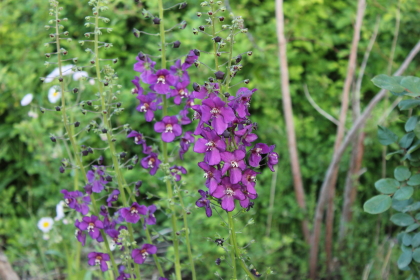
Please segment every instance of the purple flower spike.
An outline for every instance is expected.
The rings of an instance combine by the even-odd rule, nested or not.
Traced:
[[[100,265],[102,272],[104,272],[108,270],[108,266],[106,262],[110,260],[110,256],[108,254],[96,252],[92,252],[88,254],[88,259],[89,257],[88,264],[91,266]]]
[[[230,179],[227,177],[223,177],[221,185],[220,183],[214,192],[213,192],[212,196],[213,196],[222,200],[221,205],[221,207],[225,210],[229,212],[233,211],[235,208],[235,204],[234,200],[243,200],[246,198],[241,189],[240,185],[236,184],[232,184],[230,183]]]
[[[211,124],[215,130],[217,134],[221,135],[227,128],[229,123],[235,120],[235,115],[233,111],[230,107],[225,107],[226,103],[217,96],[210,98],[203,101],[201,106],[202,114],[202,121],[206,122],[211,121]]]
[[[111,194],[108,196],[107,201],[108,207],[111,207],[112,206],[112,202],[117,201],[118,199],[118,195],[119,197],[120,191],[118,189],[114,189],[116,190],[113,190]]]
[[[251,154],[249,160],[249,165],[253,167],[259,167],[260,162],[262,158],[261,155],[262,154],[266,154],[270,151],[269,146],[263,143],[257,143],[254,148],[250,150]]]
[[[100,229],[104,229],[103,222],[99,220],[97,216],[92,215],[91,217],[87,216],[83,217],[82,222],[80,222],[79,227],[82,230],[87,230],[92,239],[96,239],[99,237],[100,233]]]
[[[184,167],[175,165],[169,168],[171,175],[175,177],[175,181],[177,181],[177,182],[181,180],[181,175],[179,174],[186,174],[187,172],[187,171]]]
[[[214,130],[206,130],[208,129],[202,131],[203,138],[198,139],[194,147],[194,152],[199,153],[205,153],[205,161],[210,165],[214,165],[219,164],[221,160],[221,156],[220,154],[226,150],[226,145],[222,138],[216,134]]]
[[[76,219],[75,224],[74,224],[77,229],[75,233],[75,235],[77,239],[82,245],[83,246],[85,246],[86,239],[86,235],[80,228],[80,223],[78,219]]]
[[[149,173],[150,175],[154,175],[157,171],[161,162],[158,158],[156,153],[150,153],[149,156],[146,157],[141,160],[141,164],[143,168],[148,169],[150,169]]]
[[[182,133],[182,128],[178,123],[178,119],[174,116],[165,116],[162,121],[158,122],[156,122],[154,126],[154,130],[159,133],[162,133],[161,137],[162,141],[167,142],[167,143],[172,142],[175,138],[176,137],[181,135]]]
[[[211,217],[212,215],[212,210],[210,205],[210,201],[211,200],[207,199],[208,192],[202,190],[197,191],[200,193],[201,197],[196,202],[196,206],[199,207],[205,207],[206,209],[206,213],[207,217]]]
[[[174,102],[177,106],[178,105],[181,103],[182,99],[187,98],[189,97],[189,93],[187,87],[189,84],[190,83],[188,79],[187,81],[179,82],[175,85],[175,89],[171,89],[170,92],[171,93],[169,97],[176,97],[174,98]]]
[[[204,162],[199,162],[198,165],[201,168],[205,171],[204,176],[205,179],[206,177],[206,181],[205,185],[209,188],[209,193],[212,194],[217,187],[221,180],[222,175],[220,170],[218,170],[214,167],[211,166]]]
[[[127,136],[126,138],[134,138],[134,143],[137,145],[144,145],[146,143],[143,135],[140,133],[136,131],[132,130]]]
[[[123,208],[120,211],[121,215],[127,222],[132,223],[137,223],[140,219],[140,215],[146,215],[147,213],[147,207],[143,205],[140,205],[136,202],[134,202],[131,207]]]
[[[162,107],[158,105],[161,103],[162,99],[155,96],[157,95],[153,93],[149,93],[146,95],[139,95],[136,97],[140,102],[140,104],[136,107],[137,111],[146,113],[145,114],[145,118],[147,122],[151,122],[152,121],[154,117],[154,112]]]
[[[134,249],[132,252],[132,257],[135,263],[139,264],[143,264],[148,256],[148,255],[152,254],[156,254],[157,250],[157,248],[155,245],[149,244],[144,244],[141,249]]]
[[[64,200],[68,207],[73,209],[82,214],[82,215],[86,215],[89,211],[89,208],[88,203],[91,201],[89,196],[84,196],[84,194],[80,191],[74,191],[70,192],[66,190],[62,190],[61,193],[64,194]]]
[[[242,171],[246,169],[246,165],[243,159],[245,158],[245,152],[241,150],[236,150],[232,153],[233,152],[225,152],[221,153],[221,157],[224,162],[224,165],[222,169],[222,174],[227,174],[225,173],[229,170],[230,172],[230,182],[233,184],[239,183],[241,181],[242,177]]]
[[[149,205],[151,206],[147,207],[147,211],[144,227],[145,229],[147,223],[147,225],[152,225],[156,224],[156,219],[154,215],[154,213],[156,210],[157,209],[155,205]]]
[[[150,84],[152,89],[158,93],[161,94],[166,94],[170,93],[170,86],[174,86],[178,80],[176,76],[172,75],[169,71],[165,69],[161,69],[156,72],[156,74],[149,73],[145,75],[144,79],[143,81],[148,84]]]
[[[278,163],[278,154],[275,152],[272,151],[275,149],[275,145],[271,145],[273,146],[270,146],[270,151],[268,155],[268,157],[267,164],[271,171],[274,172],[274,165],[277,165]]]
[[[96,170],[89,170],[86,175],[86,176],[88,180],[92,185],[92,191],[96,193],[100,193],[104,188],[107,183],[107,182],[103,176],[104,175],[104,171],[102,171],[100,166],[93,166],[96,167]]]

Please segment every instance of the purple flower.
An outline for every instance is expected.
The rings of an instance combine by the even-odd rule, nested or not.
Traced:
[[[127,222],[132,223],[137,223],[140,219],[140,215],[146,215],[147,213],[147,207],[143,205],[140,205],[136,202],[134,202],[131,207],[123,208],[120,211],[121,215]]]
[[[184,109],[180,111],[179,114],[181,117],[180,121],[181,125],[186,125],[191,123],[192,122],[191,119],[189,119],[187,115],[188,115],[188,110],[186,109]]]
[[[88,203],[91,201],[89,196],[84,196],[84,194],[80,191],[74,191],[70,192],[64,189],[60,191],[62,192],[60,193],[64,194],[64,200],[68,207],[73,209],[82,214],[82,215],[86,215],[89,211],[89,208]]]
[[[132,94],[143,94],[144,90],[140,85],[139,83],[140,79],[140,78],[136,76],[131,82],[137,87],[131,90]]]
[[[202,113],[201,106],[199,105],[194,105],[190,107],[195,111],[194,113],[193,120],[199,120],[199,122],[194,132],[195,135],[198,135],[202,133],[203,129],[204,123],[202,119]]]
[[[174,98],[174,102],[177,106],[178,105],[181,103],[182,99],[187,98],[189,97],[189,93],[187,87],[189,84],[190,83],[189,80],[184,80],[183,82],[179,82],[175,85],[175,89],[171,89],[170,91],[171,93],[169,97],[176,97]]]
[[[126,138],[134,138],[134,143],[137,145],[145,145],[146,143],[143,135],[140,133],[136,131],[132,130],[127,136]]]
[[[246,118],[244,117],[251,115],[248,111],[248,109],[252,94],[258,89],[250,90],[248,88],[242,87],[237,91],[236,96],[237,97],[232,98],[231,102],[229,104],[232,109],[234,109],[240,118]]]
[[[96,193],[100,193],[104,188],[104,185],[108,183],[107,182],[103,176],[105,171],[101,170],[101,166],[94,166],[94,170],[89,170],[86,175],[86,176],[88,180],[92,185],[92,191]]]
[[[120,265],[118,268],[119,276],[115,279],[118,280],[126,280],[130,279],[131,275],[129,273],[125,273],[124,270],[125,270],[125,266],[124,265]],[[135,274],[134,277],[135,279]]]
[[[118,195],[119,197],[120,191],[118,189],[114,189],[116,190],[113,190],[111,194],[109,195],[107,199],[107,203],[108,207],[111,207],[112,206],[112,202],[119,200],[118,199]]]
[[[100,233],[100,229],[103,229],[104,227],[102,221],[99,220],[97,216],[92,215],[91,217],[87,216],[86,216],[82,218],[82,222],[80,222],[79,227],[82,230],[87,230],[92,239],[96,239],[99,237]]]
[[[234,132],[235,136],[235,140],[237,144],[243,143],[242,144],[245,146],[251,146],[251,142],[255,141],[258,137],[257,135],[252,133],[253,127],[255,127],[251,124],[240,130]]]
[[[162,133],[161,137],[162,141],[167,142],[167,143],[172,142],[175,138],[176,136],[180,136],[182,133],[182,128],[178,123],[178,119],[174,116],[165,116],[162,121],[158,122],[156,122],[154,126],[154,130],[159,133]]]
[[[143,168],[148,169],[150,169],[149,173],[150,175],[154,175],[157,171],[161,162],[158,158],[156,153],[150,153],[149,156],[146,157],[141,160],[141,164]]]
[[[170,93],[170,86],[174,86],[178,79],[167,70],[165,69],[161,69],[156,72],[156,74],[151,73],[147,73],[144,77],[143,81],[146,83],[151,85],[152,90],[153,90],[160,94],[166,94]]]
[[[256,180],[256,175],[261,173],[259,173],[251,169],[248,169],[243,172],[241,183],[245,186],[247,191],[253,194],[256,194],[255,188]]]
[[[188,132],[185,132],[184,136],[180,138],[180,146],[179,155],[181,159],[183,159],[183,155],[188,151],[191,144],[192,143],[196,140],[195,139],[191,131],[186,131]]]
[[[157,248],[155,245],[149,244],[144,244],[141,249],[134,249],[132,252],[132,257],[135,263],[139,264],[143,264],[148,256],[148,255],[152,254],[156,254],[157,250]]]
[[[110,260],[110,258],[108,254],[95,252],[92,252],[88,254],[88,259],[89,257],[88,264],[91,266],[100,265],[102,272],[104,272],[108,270],[108,266],[106,262]]]
[[[240,201],[240,205],[244,208],[246,208],[250,207],[251,203],[250,199],[255,199],[259,196],[255,193],[256,194],[253,194],[249,192],[244,188],[242,188],[242,191],[245,197],[245,199]]]
[[[220,163],[221,157],[220,153],[226,151],[226,145],[222,138],[216,134],[214,130],[209,130],[207,129],[202,131],[203,138],[198,139],[194,147],[194,152],[199,153],[205,153],[205,161],[210,165],[215,165]]]
[[[174,65],[170,66],[170,71],[173,75],[177,77],[178,81],[185,81],[190,80],[188,73],[186,70],[190,65],[187,67],[186,68],[187,64],[185,63],[181,65],[181,61],[179,60],[177,60]]]
[[[209,188],[209,193],[212,194],[217,187],[217,186],[219,182],[220,184],[222,175],[220,170],[216,169],[216,168],[211,166],[204,162],[199,162],[198,165],[201,168],[205,171],[204,176],[205,179],[206,177],[206,181],[205,185]]]
[[[147,212],[144,225],[144,229],[146,227],[146,223],[148,225],[152,225],[156,224],[156,219],[154,215],[154,213],[156,210],[156,206],[154,205],[149,205],[151,206],[147,207]]]
[[[221,157],[224,162],[224,164],[222,168],[222,174],[226,174],[226,173],[229,169],[230,173],[230,182],[233,184],[239,183],[241,181],[242,177],[242,171],[246,169],[246,165],[243,159],[245,158],[245,152],[241,150],[236,150],[232,153],[233,152],[225,152],[221,153]]]
[[[275,149],[275,145],[271,145],[273,146],[270,146],[270,151],[268,155],[268,157],[267,164],[271,171],[274,172],[274,165],[277,165],[278,163],[278,154],[275,152],[272,151]]]
[[[213,197],[221,199],[221,207],[225,210],[229,212],[233,211],[235,209],[235,205],[234,200],[244,200],[245,196],[242,191],[240,185],[236,184],[231,184],[229,178],[227,177],[223,177],[222,180],[221,184],[218,185],[216,189],[213,193],[212,195]]]
[[[212,210],[210,205],[210,201],[211,200],[207,199],[208,192],[206,192],[202,190],[198,190],[201,196],[196,202],[196,206],[199,207],[205,207],[206,209],[206,213],[207,217],[211,217],[212,215]]]
[[[175,177],[175,181],[177,181],[177,182],[181,180],[181,176],[180,173],[182,174],[186,174],[187,172],[185,168],[181,166],[177,166],[175,165],[169,168],[171,175]]]
[[[262,158],[261,155],[262,154],[266,154],[270,151],[269,146],[263,143],[257,143],[254,148],[250,150],[251,154],[249,160],[249,165],[253,167],[259,167],[260,162]]]
[[[75,235],[77,239],[82,245],[83,246],[85,246],[86,239],[86,235],[80,228],[80,223],[78,219],[76,219],[75,224],[74,224],[77,229],[75,233]]]
[[[228,127],[228,123],[234,121],[236,117],[233,111],[230,107],[225,107],[226,103],[217,96],[215,97],[209,98],[203,101],[201,106],[202,114],[202,121],[206,122],[211,121],[211,125],[215,130],[217,134],[221,135]]]
[[[142,57],[142,59],[137,56],[136,59],[138,62],[134,64],[134,71],[140,72],[141,73],[140,78],[141,78],[143,82],[148,83],[145,81],[149,75],[153,74],[153,69],[156,63],[157,62],[152,61],[149,57],[145,56]]]
[[[158,105],[160,104],[162,100],[161,98],[157,98],[156,94],[152,93],[148,93],[147,95],[139,95],[136,97],[140,102],[136,109],[140,112],[144,112],[145,114],[145,118],[147,122],[151,122],[152,121],[154,117],[154,112],[162,107]]]
[[[101,205],[99,214],[104,217],[108,217],[109,215],[109,213],[107,207],[105,205]]]
[[[187,69],[194,64],[194,63],[198,58],[198,57],[192,49],[187,56],[183,65],[182,64],[182,69],[185,70]]]

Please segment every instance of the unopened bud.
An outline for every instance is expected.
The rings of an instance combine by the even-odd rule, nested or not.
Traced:
[[[55,107],[56,111],[61,111],[61,110],[60,106],[57,106]]]
[[[184,19],[179,25],[179,29],[183,30],[184,29],[186,28],[187,24],[187,23]]]
[[[161,19],[160,19],[156,17],[153,19],[153,23],[158,25],[159,24],[160,24]]]
[[[247,54],[249,56],[250,56],[254,53],[252,51],[248,51]]]
[[[121,107],[121,103],[119,102],[116,104],[117,108],[120,108]]]
[[[218,71],[214,73],[216,78],[216,79],[221,80],[224,78],[225,74],[225,73],[221,71]]]
[[[240,55],[238,55],[235,60],[237,62],[235,63],[239,63],[242,59],[242,56]]]
[[[108,174],[105,178],[106,181],[108,182],[112,182],[112,177],[109,175]]]
[[[219,16],[219,21],[222,22],[223,22],[225,18],[222,16],[220,18]]]
[[[73,88],[72,92],[73,90],[73,93],[77,93],[79,91],[78,88]]]
[[[194,91],[199,92],[201,88],[199,84],[195,82],[194,81],[193,86]]]
[[[118,59],[114,59],[112,60],[115,65],[118,61]]]
[[[133,28],[133,31],[132,31],[135,37],[138,38],[139,38],[141,33],[140,32],[140,31],[135,28]]]
[[[58,78],[59,82],[63,82],[63,78],[61,77]]]
[[[107,133],[108,130],[105,128],[103,128],[102,131],[102,133]]]
[[[59,171],[60,173],[64,173],[65,172],[65,168],[62,166],[60,166]]]
[[[97,160],[99,165],[103,165],[104,161],[104,157],[101,155]]]
[[[251,81],[249,79],[245,79],[244,82],[246,84],[247,84]]]
[[[128,170],[132,170],[133,168],[133,166],[132,165],[128,165],[127,168]]]
[[[193,28],[192,30],[194,35],[197,35],[198,33],[197,29]]]
[[[56,139],[53,135],[52,137],[51,135],[50,140],[55,143],[56,141]]]
[[[74,124],[75,127],[79,127],[80,126],[80,122],[76,121]]]
[[[178,47],[182,44],[181,43],[180,41],[175,41],[173,44],[173,48],[180,48]]]
[[[206,30],[205,29],[205,27],[203,26],[199,26],[199,30],[202,31]]]
[[[193,49],[193,51],[196,56],[200,56],[200,50],[196,49]]]
[[[119,154],[120,158],[124,159],[126,157],[126,153],[124,152],[122,152]]]
[[[202,13],[201,12],[197,12],[197,17],[201,17],[202,15]]]
[[[187,4],[187,2],[184,2],[180,4],[179,9],[183,9],[186,8]]]
[[[213,83],[214,82],[214,78],[212,77],[210,77],[208,78],[209,82]]]

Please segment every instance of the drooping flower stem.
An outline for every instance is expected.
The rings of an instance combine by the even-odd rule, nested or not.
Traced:
[[[174,260],[176,279],[178,280],[182,280],[181,273],[180,259],[179,248],[179,240],[177,236],[176,213],[174,205],[174,198],[173,194],[172,187],[170,180],[166,180],[166,184],[168,196],[168,203],[172,213],[171,217],[172,229],[172,236],[174,248],[174,252],[175,260]],[[166,69],[166,48],[164,24],[164,16],[163,1],[159,0],[158,4],[160,23],[161,54],[161,69]],[[164,162],[167,166],[168,162],[168,150],[166,142],[162,141],[162,151],[164,159]],[[168,102],[166,96],[163,99],[163,116],[167,116],[167,112]]]
[[[250,278],[252,280],[254,280],[254,277],[250,271],[246,266],[244,262],[240,257],[241,253],[240,253],[237,241],[236,234],[234,226],[234,222],[232,216],[232,212],[227,212],[228,216],[229,232],[230,232],[231,242],[234,248],[235,258],[234,256],[234,260],[235,264],[237,259],[238,260],[241,267],[244,271]],[[233,265],[236,266],[236,265],[237,264]]]
[[[128,206],[128,203],[124,189],[123,178],[120,168],[116,152],[115,146],[112,140],[112,126],[109,118],[108,117],[109,113],[106,106],[105,101],[106,94],[104,91],[101,75],[100,69],[99,50],[99,36],[100,30],[98,25],[99,23],[100,0],[96,2],[95,20],[94,43],[95,62],[97,79],[101,103],[102,113],[102,118],[106,129],[107,141],[110,149],[112,161],[117,179],[118,185],[123,202],[123,205]],[[127,223],[128,233],[129,231],[130,241],[134,247],[135,244],[132,225],[129,223]],[[135,264],[134,267],[136,276],[136,280],[137,279],[141,280],[140,270],[139,265]],[[113,269],[118,271],[116,266],[113,262]],[[107,242],[106,238],[103,239]]]

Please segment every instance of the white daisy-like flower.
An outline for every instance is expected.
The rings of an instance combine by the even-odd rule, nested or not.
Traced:
[[[73,80],[76,81],[77,81],[83,77],[84,77],[88,78],[89,76],[87,72],[85,71],[76,71],[78,72],[74,72],[73,76]]]
[[[64,207],[65,203],[64,201],[60,201],[56,206],[56,210],[57,216],[53,219],[56,221],[58,221],[64,218],[65,216],[64,211]]]
[[[53,80],[59,76],[59,68],[56,68],[44,79],[44,83],[48,83],[53,81]],[[69,75],[74,73],[72,69],[75,66],[71,65],[64,65],[66,66],[62,66],[62,76],[64,76]]]
[[[59,99],[60,101],[61,95],[61,90],[59,86],[52,86],[49,90],[48,94],[48,98],[51,104],[52,103],[56,103]]]
[[[33,94],[31,93],[29,93],[25,95],[22,99],[20,103],[21,103],[21,106],[25,106],[29,105],[32,102],[33,98]]]
[[[45,233],[48,233],[52,228],[54,222],[52,218],[48,217],[44,217],[40,219],[38,223],[38,228]]]

